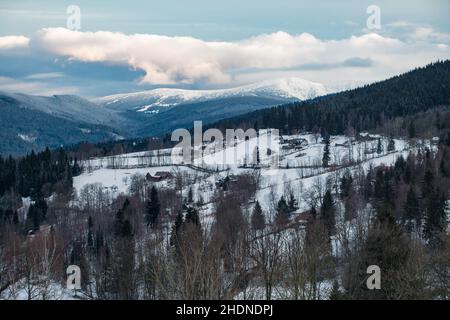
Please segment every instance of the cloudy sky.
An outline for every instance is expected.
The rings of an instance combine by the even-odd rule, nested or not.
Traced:
[[[20,1],[1,0],[0,5],[0,90],[46,95],[55,94],[77,94],[90,97],[162,87],[203,88],[225,88],[267,79],[287,77],[299,77],[324,84],[341,86],[368,83],[389,77],[436,60],[450,58],[450,25],[449,20],[450,0],[371,1],[359,0],[334,1],[330,0],[301,1],[295,0],[237,0],[217,1],[213,0],[117,1],[100,1],[62,0]],[[380,7],[380,29],[368,28],[367,21],[371,14],[366,11],[371,4]],[[78,19],[66,10],[72,4],[81,9],[79,30],[69,29]]]

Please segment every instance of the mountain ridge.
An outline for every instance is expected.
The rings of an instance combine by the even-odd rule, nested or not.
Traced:
[[[47,146],[53,147],[85,141],[92,142],[99,142],[109,139],[134,138],[159,135],[180,127],[190,127],[195,120],[202,120],[205,124],[253,111],[271,107],[292,101],[298,101],[329,93],[323,85],[297,78],[265,81],[229,89],[207,90],[190,90],[161,88],[143,92],[115,95],[90,100],[74,95],[61,95],[45,96],[0,92],[0,109],[6,114],[0,122],[4,124],[0,134],[4,141],[0,146],[0,153],[8,153],[19,154],[41,149]],[[20,121],[21,117],[28,121]],[[36,123],[40,123],[40,127],[36,127]]]
[[[92,99],[93,102],[103,106],[103,107],[118,110],[123,109],[123,104],[127,104],[129,111],[131,105],[134,110],[140,112],[144,112],[148,111],[154,107],[172,107],[178,105],[233,97],[256,96],[260,97],[299,100],[304,100],[327,94],[334,91],[321,84],[310,81],[300,78],[290,77],[292,78],[282,78],[271,80],[267,80],[236,87],[224,89],[195,90],[172,88],[159,88],[137,92],[110,95]]]

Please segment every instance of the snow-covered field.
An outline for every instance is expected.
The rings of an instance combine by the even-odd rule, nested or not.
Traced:
[[[67,289],[61,284],[53,281],[49,281],[46,285],[33,283],[27,283],[25,279],[21,279],[15,283],[10,285],[4,290],[2,292],[0,296],[0,300],[77,300],[79,299],[72,290]]]
[[[205,146],[202,158],[194,160],[194,166],[183,165],[183,160],[181,156],[169,149],[125,154],[113,157],[98,158],[83,162],[84,173],[74,178],[74,186],[78,193],[87,184],[99,183],[115,195],[128,193],[133,175],[154,175],[159,171],[171,172],[174,177],[181,174],[196,177],[195,182],[188,186],[183,191],[186,195],[189,188],[193,189],[195,198],[202,197],[203,203],[211,203],[216,187],[216,183],[228,175],[255,174],[260,171],[260,184],[255,197],[267,212],[273,205],[273,198],[279,199],[289,189],[297,199],[301,210],[307,210],[309,204],[304,198],[313,187],[319,184],[325,185],[347,170],[367,169],[371,166],[391,165],[401,156],[405,157],[414,148],[404,141],[395,139],[395,151],[387,152],[388,138],[375,135],[363,135],[371,138],[357,141],[344,136],[332,136],[330,140],[330,168],[322,168],[324,144],[321,138],[312,134],[306,134],[278,137],[270,134],[270,130],[263,132],[257,137],[246,140],[239,140],[230,147],[224,149],[219,145],[211,143]],[[158,187],[172,188],[174,181],[167,180],[155,183]],[[263,165],[271,157],[276,157],[277,167],[268,168]],[[261,159],[261,166],[255,166],[256,146],[258,146]],[[201,211],[205,215],[210,215],[213,206],[204,206]],[[268,147],[279,152],[266,157]],[[376,153],[378,141],[382,144],[382,153]]]

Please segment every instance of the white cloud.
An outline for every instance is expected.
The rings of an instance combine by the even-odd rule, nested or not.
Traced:
[[[0,90],[4,91],[17,92],[34,92],[38,90],[39,90],[39,84],[37,83],[31,83],[18,81],[18,80],[7,77],[0,76]]]
[[[31,49],[38,48],[56,56],[55,61],[61,57],[81,61],[120,64],[145,71],[145,76],[139,81],[143,83],[163,85],[168,84],[193,84],[224,87],[282,76],[296,76],[317,82],[338,84],[344,82],[368,83],[389,77],[436,60],[450,58],[450,49],[447,41],[434,42],[418,41],[418,39],[437,39],[435,30],[426,29],[417,29],[414,25],[403,20],[387,25],[391,28],[406,28],[410,29],[414,26],[416,41],[399,40],[393,36],[370,33],[339,40],[322,40],[308,33],[293,35],[281,31],[269,34],[264,34],[234,42],[205,41],[190,37],[172,37],[148,34],[140,34],[128,35],[106,31],[90,32],[79,32],[61,28],[42,29],[31,41]],[[20,36],[0,37],[0,48],[27,47],[30,39]],[[46,73],[27,76],[26,80],[42,80],[62,76],[58,73]],[[449,34],[439,33],[439,40],[446,40]],[[414,36],[410,31],[410,40]]]
[[[412,37],[418,40],[426,41],[443,42],[450,43],[450,35],[445,33],[435,31],[432,27],[428,26],[420,26],[415,28]]]
[[[0,37],[0,50],[5,49],[10,49],[27,47],[29,44],[30,39],[24,36],[2,36],[4,37]]]
[[[78,93],[78,88],[74,87],[64,87],[66,86],[55,88],[51,87],[45,83],[36,81],[24,81],[15,79],[8,77],[0,76],[0,91],[3,91],[15,93],[22,93],[38,95],[44,95],[46,96],[51,95],[74,94]]]
[[[329,82],[331,76],[334,80],[345,79],[349,81],[358,80],[362,77],[368,82],[382,79],[439,59],[450,58],[448,47],[439,47],[435,45],[423,43],[418,44],[406,42],[390,37],[369,33],[340,40],[322,40],[308,33],[293,35],[283,32],[264,34],[235,42],[223,42],[205,41],[190,37],[172,37],[148,34],[138,34],[128,35],[106,31],[90,32],[81,32],[60,28],[49,28],[40,30],[36,39],[36,44],[53,54],[81,61],[113,63],[127,65],[132,68],[145,70],[146,74],[140,81],[144,83],[156,84],[201,83],[226,85],[244,78],[248,69],[249,74],[259,71],[269,78],[271,72],[278,73],[296,68],[299,73],[307,75],[314,81]],[[364,61],[372,62],[364,65]]]
[[[64,76],[64,74],[60,72],[50,72],[46,73],[39,73],[31,74],[25,77],[25,79],[32,80],[45,80],[49,79],[60,78]]]
[[[419,24],[403,20],[399,20],[386,24],[383,29],[384,34],[391,36],[401,37],[402,38],[409,42],[417,42],[419,41],[433,43],[445,43],[450,44],[450,34],[444,32],[436,31],[433,27],[429,25]]]

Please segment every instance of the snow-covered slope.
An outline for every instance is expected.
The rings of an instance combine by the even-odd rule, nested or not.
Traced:
[[[65,95],[43,96],[30,95],[18,93],[10,93],[0,92],[0,101],[5,102],[12,103],[18,107],[39,111],[57,117],[73,121],[82,122],[93,124],[111,124],[111,122],[120,122],[116,115],[81,97],[74,95]]]
[[[0,154],[20,155],[32,151],[38,151],[47,147],[54,148],[63,145],[68,145],[86,141],[94,142],[108,140],[114,140],[127,133],[125,127],[128,123],[123,117],[80,97],[71,95],[43,96],[38,96],[15,93],[0,92]]]
[[[387,152],[388,137],[369,135],[373,140],[359,141],[352,137],[340,136],[330,136],[331,168],[322,168],[324,142],[320,139],[316,140],[315,135],[307,133],[283,137],[283,142],[276,136],[269,134],[267,130],[260,130],[259,136],[248,140],[238,139],[236,144],[222,149],[220,144],[209,143],[204,145],[203,157],[195,160],[193,166],[183,166],[183,159],[176,150],[165,149],[132,153],[93,159],[79,162],[84,169],[84,173],[74,178],[74,187],[79,195],[85,185],[97,183],[114,196],[121,193],[128,194],[134,174],[144,176],[148,173],[155,175],[157,171],[180,172],[197,177],[194,183],[185,187],[185,195],[192,186],[194,194],[201,195],[205,203],[213,203],[216,182],[228,175],[237,175],[260,172],[260,187],[256,194],[256,198],[267,213],[271,205],[271,191],[275,192],[277,200],[282,196],[287,185],[297,194],[300,210],[308,210],[310,203],[302,196],[311,192],[319,180],[324,186],[336,173],[341,174],[348,170],[367,170],[371,167],[382,165],[393,165],[400,156],[406,158],[409,152],[417,150],[404,140],[395,139],[395,150]],[[271,141],[269,145],[272,152],[278,150],[279,160],[276,169],[264,167],[267,163],[267,141]],[[263,167],[256,170],[250,166],[255,163],[255,147],[258,146]],[[170,187],[170,181],[155,182],[162,188]],[[300,148],[287,141],[306,141]],[[379,138],[383,147],[381,153],[375,152]],[[423,145],[433,148],[429,141],[423,141]],[[281,142],[277,148],[277,141]]]
[[[208,90],[193,90],[162,88],[139,92],[123,94],[118,94],[94,99],[95,102],[108,108],[120,110],[135,110],[139,112],[151,112],[160,107],[171,107],[183,104],[197,103],[212,100],[239,97],[256,97],[286,100],[305,100],[333,92],[321,84],[309,81],[299,78],[281,78],[283,79],[268,80],[248,85],[228,89]]]

